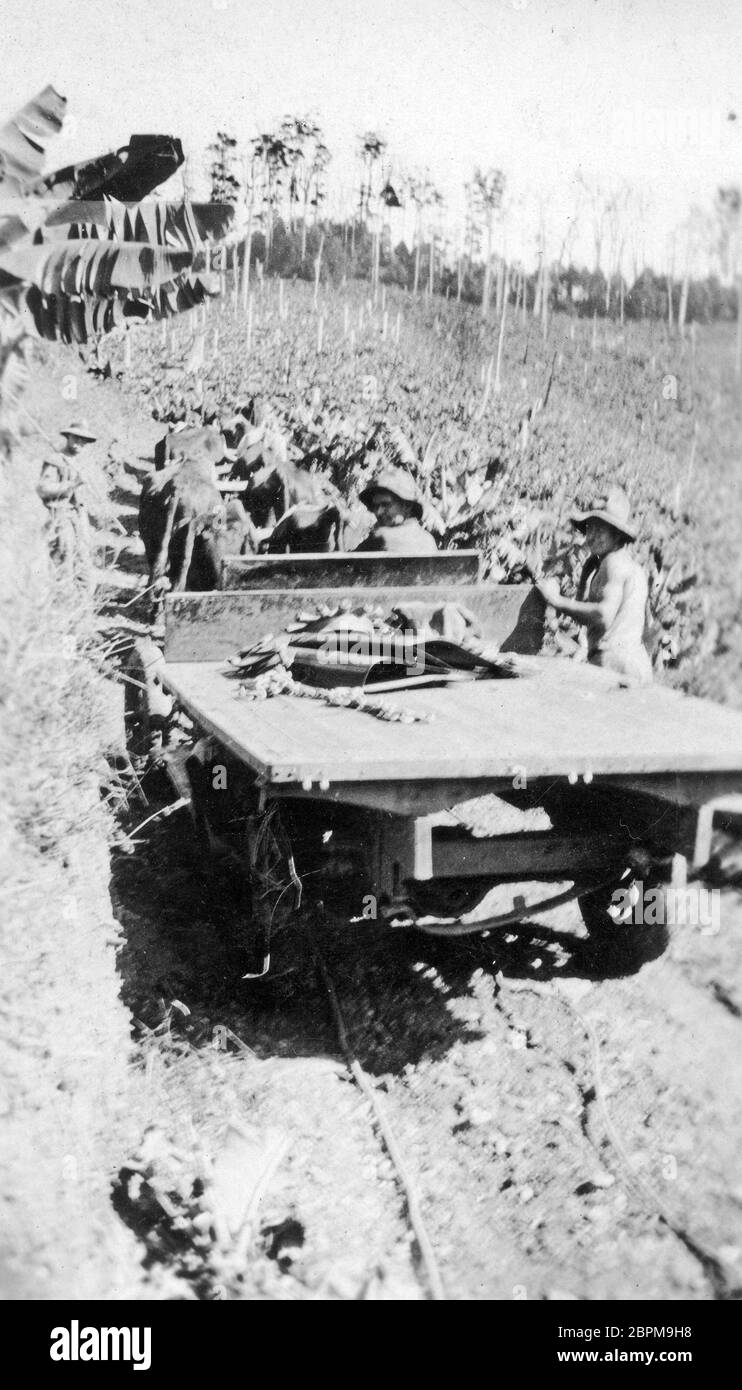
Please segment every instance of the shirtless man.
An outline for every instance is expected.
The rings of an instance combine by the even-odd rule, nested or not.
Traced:
[[[360,495],[360,501],[374,513],[376,520],[371,533],[355,550],[363,552],[383,551],[396,554],[429,555],[437,552],[436,540],[421,524],[423,508],[413,480],[405,470],[390,466],[380,472]]]
[[[629,500],[621,488],[613,487],[607,496],[586,512],[572,517],[573,523],[583,534],[590,556],[582,572],[577,600],[562,598],[556,579],[542,580],[536,584],[544,600],[558,611],[572,617],[586,629],[588,662],[609,669],[643,684],[652,682],[652,670],[649,655],[643,643],[648,588],[646,575],[627,548],[636,537],[636,532],[630,521]]]

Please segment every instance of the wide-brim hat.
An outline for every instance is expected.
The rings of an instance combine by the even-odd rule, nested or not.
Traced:
[[[360,494],[360,500],[364,505],[369,506],[375,493],[381,490],[387,491],[411,506],[412,512],[419,520],[423,513],[423,508],[416,485],[412,477],[402,469],[391,467],[387,467],[380,470],[366,486]]]
[[[588,520],[592,518],[598,519],[632,540],[636,539],[637,530],[630,517],[630,504],[627,494],[619,487],[612,487],[586,511],[572,515],[571,520],[573,525],[584,532]]]
[[[79,420],[73,422],[67,427],[60,431],[63,437],[73,436],[89,442],[96,442],[97,436],[90,429],[88,422],[85,420]]]

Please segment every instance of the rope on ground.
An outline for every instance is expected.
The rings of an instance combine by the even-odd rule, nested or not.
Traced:
[[[408,1171],[396,1136],[377,1092],[352,1051],[345,1022],[335,988],[322,955],[308,921],[306,926],[315,959],[327,992],[340,1044],[349,1070],[359,1088],[371,1106],[379,1133],[395,1168],[398,1181],[403,1193],[410,1224],[416,1240],[427,1279],[429,1295],[432,1301],[446,1301],[447,1297],[433,1247],[422,1216],[416,1187]]]

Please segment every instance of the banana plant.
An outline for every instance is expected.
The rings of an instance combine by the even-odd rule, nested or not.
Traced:
[[[48,147],[62,132],[67,102],[49,85],[0,127],[0,404],[3,425],[13,430],[12,418],[26,371],[25,359],[29,335],[83,344],[132,319],[164,318],[191,308],[218,292],[218,278],[197,268],[196,261],[206,244],[222,239],[235,212],[229,205],[176,203],[148,197],[184,163],[180,140],[167,135],[132,135],[127,145],[82,162],[45,173]]]

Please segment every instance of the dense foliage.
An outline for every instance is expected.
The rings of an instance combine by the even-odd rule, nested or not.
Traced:
[[[262,397],[310,464],[328,474],[352,496],[373,464],[365,446],[396,425],[412,444],[416,474],[445,545],[481,545],[491,578],[506,582],[540,567],[573,584],[578,562],[569,518],[573,508],[617,481],[628,490],[641,533],[636,550],[650,574],[653,658],[675,684],[730,700],[740,701],[742,568],[737,557],[742,508],[737,480],[740,404],[731,328],[692,329],[683,341],[658,324],[596,325],[554,316],[544,339],[541,324],[507,319],[498,391],[496,368],[498,325],[466,307],[383,290],[376,307],[353,287],[314,298],[308,286],[263,280],[251,295],[248,313],[229,296],[221,306],[195,311],[164,349],[160,329],[143,325],[133,330],[131,365],[123,372],[123,348],[112,341],[113,369],[122,371],[123,387],[162,419],[229,411],[250,396]],[[563,622],[556,640],[566,642]]]
[[[374,238],[364,226],[357,225],[352,232],[348,223],[331,223],[291,229],[280,217],[273,222],[269,252],[263,232],[252,233],[252,265],[272,276],[313,281],[321,244],[320,278],[325,284],[337,286],[351,279],[371,282]],[[562,310],[579,317],[620,319],[621,283],[615,274],[608,288],[603,272],[576,266],[552,266],[550,274],[549,311]],[[458,265],[443,260],[440,243],[433,247],[426,241],[419,248],[418,280],[421,286],[429,286],[431,249],[434,256],[433,279],[434,294],[469,304],[482,304],[485,272],[483,261],[463,260],[460,285]],[[735,286],[711,275],[703,279],[689,279],[685,316],[687,321],[705,323],[736,320],[737,294]],[[646,267],[623,285],[623,319],[668,319],[668,278]],[[412,290],[415,282],[417,248],[411,250],[403,240],[393,245],[387,229],[381,240],[380,283]],[[537,297],[538,270],[525,275],[526,308],[532,310]],[[683,291],[682,282],[673,280],[670,287],[673,323],[678,321]],[[511,273],[510,303],[513,308],[521,292],[520,273]],[[245,249],[238,248],[241,264]]]

